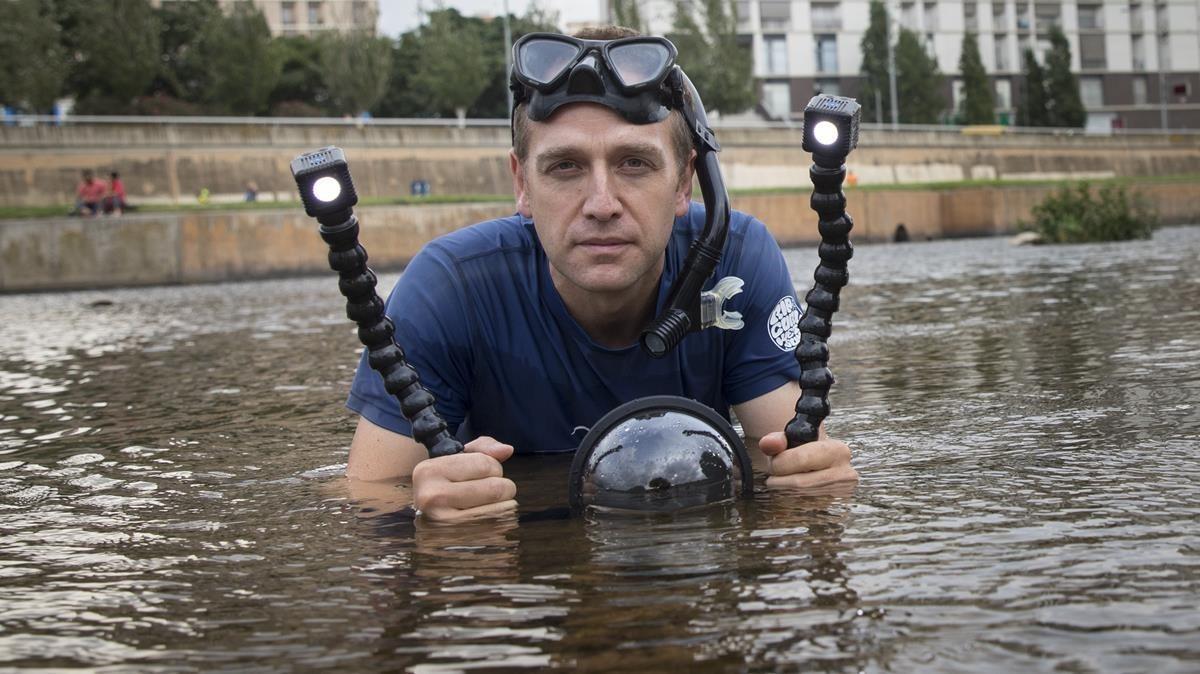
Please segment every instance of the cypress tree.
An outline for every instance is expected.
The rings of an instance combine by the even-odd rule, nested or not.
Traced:
[[[936,124],[946,107],[942,89],[943,78],[934,59],[930,56],[914,32],[901,28],[895,51],[895,58],[897,73],[897,93],[901,123],[912,124]]]
[[[1070,71],[1071,55],[1069,43],[1058,26],[1053,26],[1050,32],[1051,50],[1046,54],[1045,84],[1048,95],[1049,125],[1057,127],[1083,127],[1086,121],[1086,114],[1081,99],[1078,78]]]
[[[1031,49],[1025,49],[1023,53],[1023,75],[1022,98],[1017,114],[1017,126],[1034,127],[1043,127],[1049,125],[1044,77],[1044,73]]]
[[[994,122],[994,114],[995,102],[992,88],[981,59],[975,34],[968,31],[963,37],[959,68],[962,76],[963,88],[963,100],[959,114],[961,124],[990,124]]]
[[[860,43],[862,58],[861,72],[863,80],[859,93],[859,99],[865,121],[880,123],[890,119],[890,97],[887,54],[888,50],[887,41],[888,34],[887,27],[888,18],[886,8],[880,0],[873,0],[870,4],[870,14],[869,25]]]

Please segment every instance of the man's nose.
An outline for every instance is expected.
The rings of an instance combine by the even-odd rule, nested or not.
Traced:
[[[591,172],[592,178],[588,186],[589,192],[584,204],[584,215],[589,218],[601,221],[608,221],[619,217],[622,213],[623,207],[615,191],[615,184],[607,169],[599,168]]]

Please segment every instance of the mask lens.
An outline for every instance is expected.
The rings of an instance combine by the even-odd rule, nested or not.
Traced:
[[[521,74],[533,82],[539,84],[547,84],[559,76],[573,60],[578,53],[578,47],[561,41],[540,39],[530,41],[522,45],[518,57]]]
[[[627,87],[634,87],[650,83],[655,83],[662,77],[670,59],[670,53],[665,45],[649,42],[640,42],[618,45],[610,48],[608,53],[609,65],[623,85]]]

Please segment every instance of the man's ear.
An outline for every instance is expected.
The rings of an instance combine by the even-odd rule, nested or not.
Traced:
[[[692,149],[681,173],[679,184],[677,186],[677,190],[675,202],[675,217],[682,217],[688,213],[693,192],[694,174],[694,162],[697,155],[694,149]]]
[[[532,218],[527,192],[528,188],[525,178],[524,168],[513,150],[510,150],[509,156],[510,170],[512,174],[513,185],[513,189],[518,211],[523,217]]]

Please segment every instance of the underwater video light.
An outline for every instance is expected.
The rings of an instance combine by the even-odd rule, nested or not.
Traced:
[[[823,155],[840,162],[857,146],[861,113],[861,107],[854,99],[822,94],[813,98],[805,108],[804,119],[803,149],[816,155]]]
[[[329,146],[298,156],[292,161],[290,167],[307,214],[312,217],[335,216],[357,204],[357,196],[343,151],[339,147]]]

